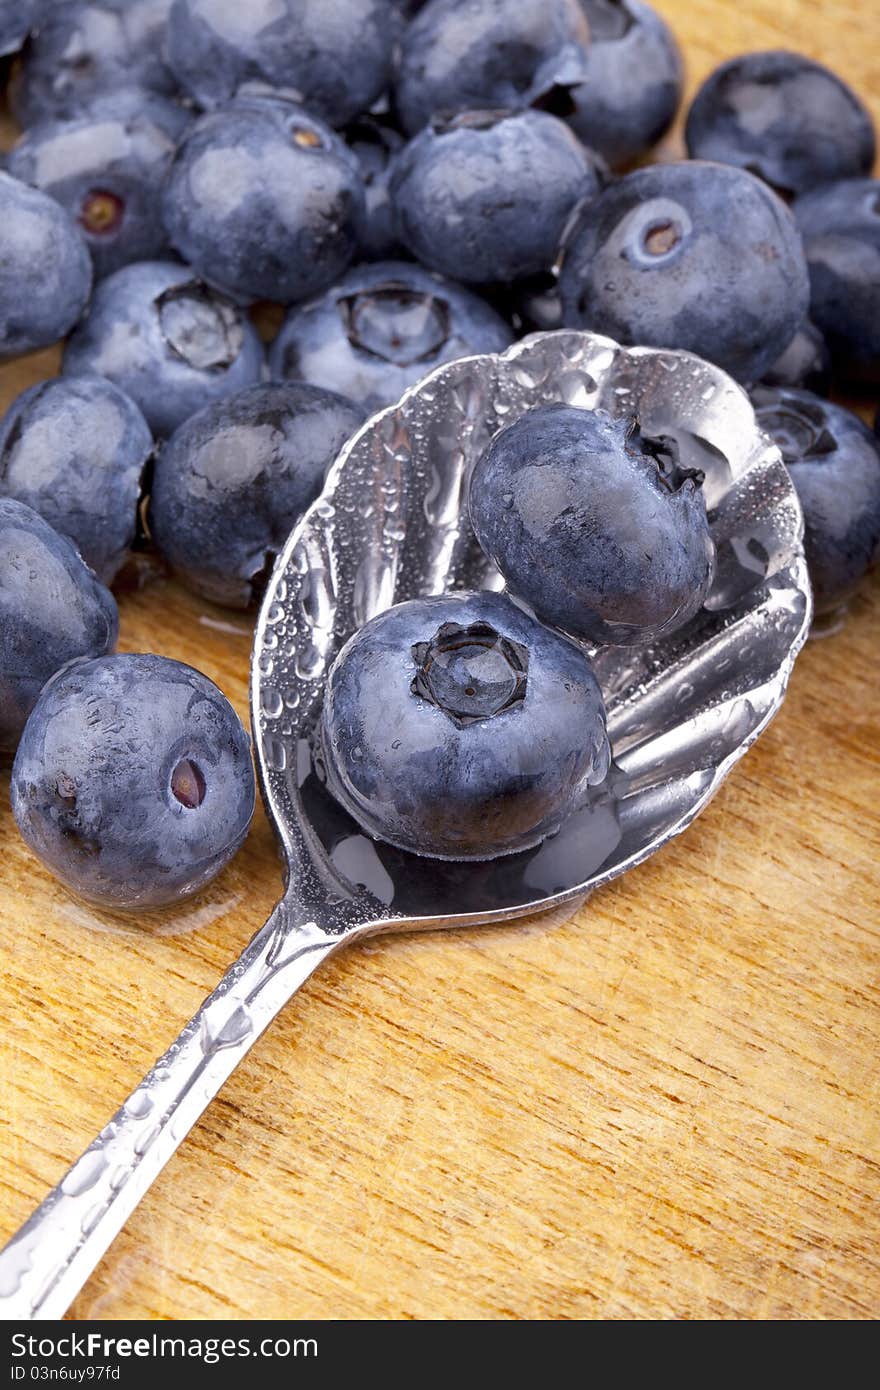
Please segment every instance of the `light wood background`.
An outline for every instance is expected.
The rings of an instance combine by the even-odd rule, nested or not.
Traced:
[[[878,586],[874,578],[838,635],[811,644],[799,661],[785,710],[688,834],[566,919],[368,943],[329,962],[257,1046],[144,1201],[74,1305],[74,1318],[875,1318],[880,1312],[878,1052]],[[3,780],[0,876],[0,1237],[8,1237],[89,1141],[270,911],[281,882],[271,833],[261,814],[242,854],[202,900],[184,912],[126,928],[77,906],[22,847],[9,814]],[[876,7],[850,0],[658,0],[683,40],[691,89],[718,60],[749,48],[792,46],[836,66],[880,113],[880,21]],[[189,660],[215,678],[245,716],[250,636],[241,618],[210,612],[166,581],[122,598],[122,646]],[[2,369],[2,403],[56,366],[50,352]]]

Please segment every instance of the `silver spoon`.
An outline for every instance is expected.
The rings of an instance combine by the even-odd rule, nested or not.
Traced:
[[[49,1319],[63,1314],[152,1182],[256,1039],[323,960],[348,942],[373,933],[488,923],[524,915],[576,898],[637,864],[689,825],[778,709],[812,614],[799,506],[777,449],[760,433],[746,394],[719,370],[683,352],[620,348],[605,338],[567,331],[532,336],[499,357],[471,358],[442,367],[362,428],[334,464],[322,495],[290,538],[275,568],[258,620],[252,666],[251,700],[256,752],[266,806],[281,840],[288,876],[282,900],[213,993],[73,1167],[0,1253],[0,1309],[4,1318]],[[395,601],[458,587],[501,587],[470,534],[462,504],[466,470],[496,430],[536,404],[559,401],[638,416],[644,434],[671,438],[685,467],[700,467],[718,556],[718,575],[705,609],[684,632],[650,651],[601,648],[594,657],[607,702],[616,770],[602,799],[532,851],[481,864],[450,864],[417,859],[367,838],[326,793],[312,763],[310,737],[320,706],[325,673],[340,645],[366,620]]]

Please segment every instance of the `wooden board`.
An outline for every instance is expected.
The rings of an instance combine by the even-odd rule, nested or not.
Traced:
[[[878,627],[880,588],[876,580],[854,604],[844,631],[805,650],[782,714],[688,834],[565,919],[375,942],[343,953],[320,972],[254,1050],[153,1188],[74,1305],[74,1318],[872,1318],[880,1313],[878,1049]],[[260,814],[244,851],[202,900],[183,913],[128,928],[78,907],[22,847],[8,811],[3,781],[0,880],[0,1124],[0,1235],[10,1234],[93,1136],[271,909],[281,882],[271,832]],[[748,48],[792,46],[838,67],[880,111],[878,10],[853,0],[658,0],[683,40],[692,88],[719,59]],[[122,599],[122,648],[164,652],[204,668],[245,713],[250,636],[241,618],[206,609],[167,581]],[[2,403],[56,365],[52,352],[2,369]]]

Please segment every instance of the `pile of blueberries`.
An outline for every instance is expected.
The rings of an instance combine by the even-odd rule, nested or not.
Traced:
[[[880,381],[880,195],[872,120],[856,93],[825,67],[788,51],[749,54],[723,64],[705,81],[686,116],[687,161],[646,162],[677,114],[683,62],[669,26],[640,0],[23,0],[0,0],[0,70],[21,135],[0,170],[0,359],[64,342],[61,374],[22,393],[0,423],[0,747],[15,756],[11,795],[18,826],[41,858],[79,894],[119,910],[166,905],[203,886],[244,842],[256,798],[248,739],[228,701],[200,672],[158,656],[113,655],[119,616],[109,588],[147,546],[201,597],[240,609],[253,605],[289,532],[320,490],[327,467],[360,424],[441,362],[502,349],[523,333],[562,327],[593,330],[623,342],[690,350],[718,364],[749,389],[762,426],[779,443],[804,506],[808,559],[819,612],[840,606],[871,562],[880,540],[880,443],[858,417],[826,397],[876,392]],[[570,641],[648,641],[696,611],[711,576],[699,480],[685,476],[628,422],[527,419],[522,432],[484,462],[487,479],[551,451],[563,474],[576,456],[591,486],[576,534],[546,561],[548,606],[533,602],[523,550],[504,548],[529,509],[496,481],[471,510],[475,531],[516,592],[561,638],[498,599],[447,597],[424,621],[405,615],[395,637],[413,654],[401,719],[443,719],[459,741],[522,714],[548,671],[587,660]],[[638,569],[615,536],[611,502],[621,479],[671,503],[659,509],[681,564]],[[608,770],[600,699],[590,672],[577,668],[563,725],[580,709],[588,742],[570,755],[571,794],[582,797]],[[452,832],[451,856],[506,852],[558,824],[568,792],[536,796],[522,826],[475,850]],[[324,735],[328,781],[355,814],[342,745],[327,721],[345,707],[345,662],[330,677]],[[594,601],[615,563],[643,598],[615,612]],[[523,498],[540,473],[524,465]],[[561,757],[548,726],[547,758]],[[504,820],[505,790],[491,803]]]

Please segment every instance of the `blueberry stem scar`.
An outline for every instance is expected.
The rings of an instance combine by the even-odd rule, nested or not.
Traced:
[[[412,645],[411,652],[418,669],[411,685],[412,693],[437,707],[459,728],[500,714],[522,704],[526,694],[529,655],[526,647],[500,634],[488,623],[478,622],[465,627],[452,622],[442,624],[430,642],[420,642]]]
[[[202,804],[206,791],[205,778],[198,764],[187,757],[179,761],[172,772],[170,782],[172,792],[177,801],[187,809],[196,809]]]

